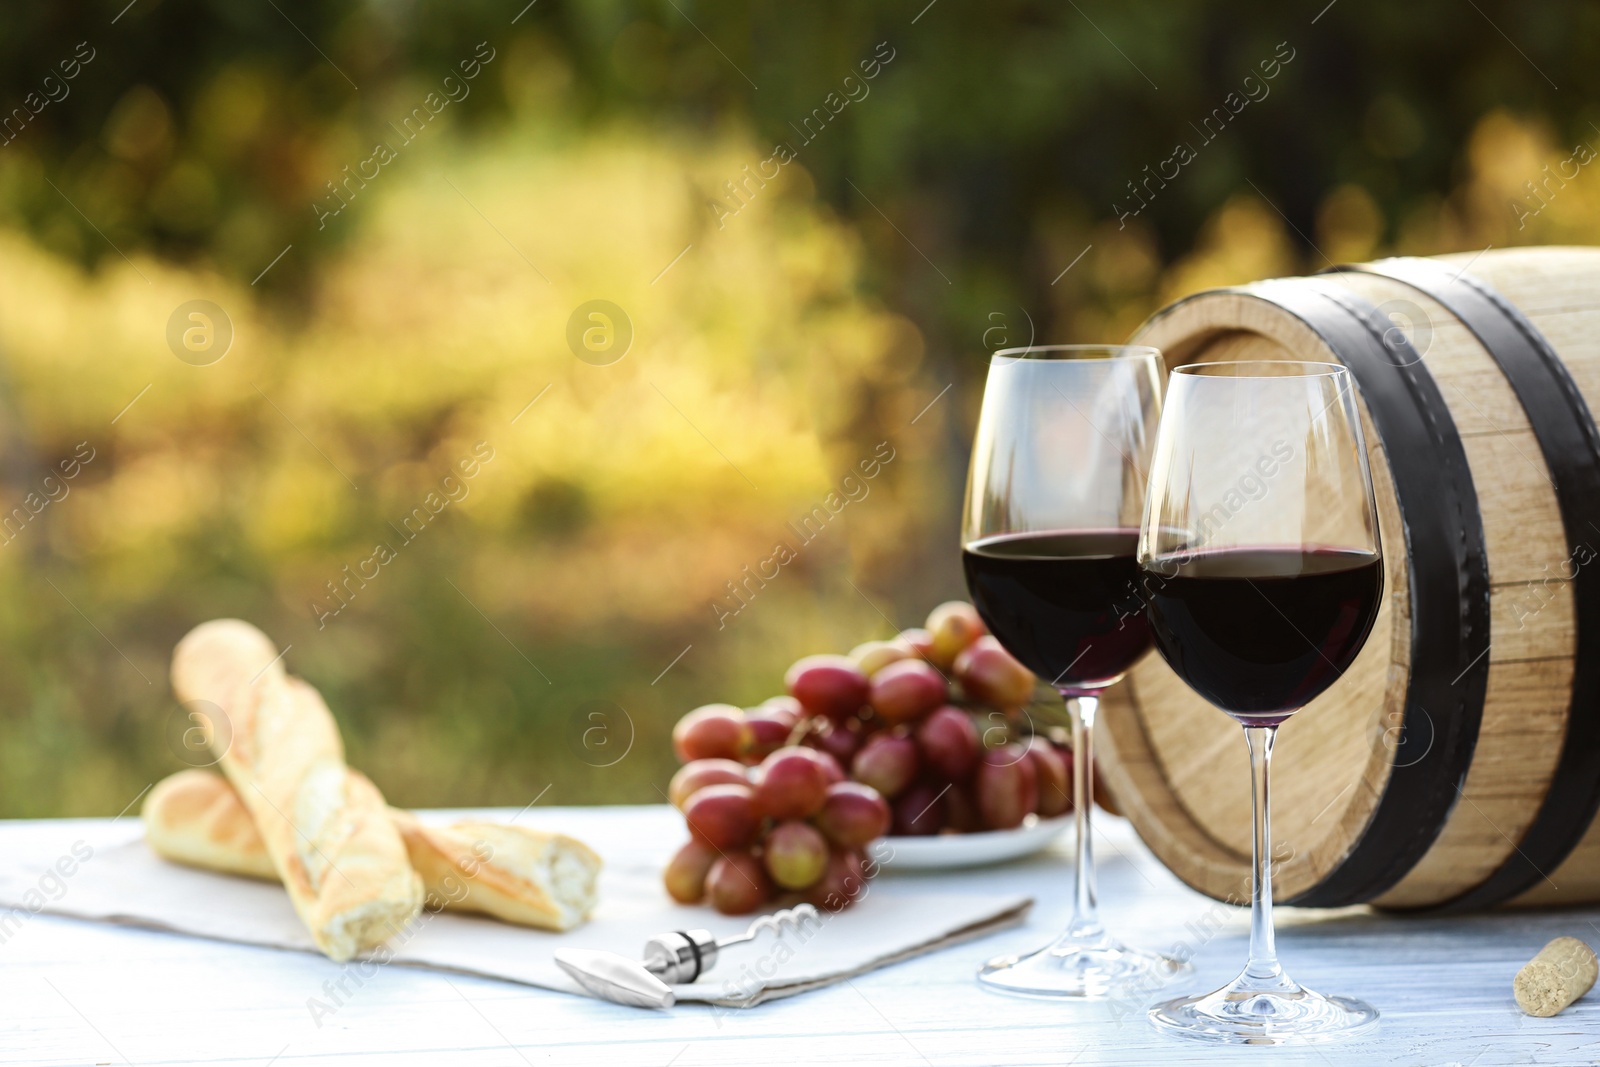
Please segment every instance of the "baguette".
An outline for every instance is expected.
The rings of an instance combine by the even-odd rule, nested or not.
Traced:
[[[390,809],[405,841],[413,864],[428,886],[439,886],[444,908],[483,914],[515,924],[558,931],[570,930],[588,920],[597,902],[596,887],[601,860],[587,845],[568,836],[507,824],[463,820],[444,828],[425,826],[409,812]]]
[[[412,864],[423,880],[428,905],[446,910],[479,913],[516,924],[559,931],[569,930],[587,920],[596,902],[595,887],[601,860],[588,846],[568,836],[513,825],[463,821],[446,828],[425,827],[410,813],[391,808],[389,813],[404,840]],[[190,866],[277,881],[277,874],[263,841],[240,797],[223,777],[208,771],[192,769],[179,772],[157,784],[146,800],[143,813],[147,842],[158,855]]]
[[[166,859],[193,867],[278,882],[278,873],[247,808],[222,775],[199,769],[188,769],[174,774],[157,783],[148,793],[141,811],[145,836],[152,850]]]
[[[214,620],[193,629],[176,647],[171,672],[174,692],[185,705],[209,704],[220,710],[229,730],[211,732],[210,748],[250,814],[275,869],[319,950],[341,962],[383,943],[417,915],[422,903],[422,886],[380,793],[364,778],[349,774],[336,724],[313,686],[285,674],[278,651],[258,629],[238,620]]]

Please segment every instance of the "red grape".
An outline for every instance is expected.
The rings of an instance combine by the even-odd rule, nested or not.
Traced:
[[[870,703],[881,717],[891,723],[907,722],[919,717],[944,703],[948,697],[947,683],[938,670],[921,660],[907,659],[889,665],[878,672],[870,682]]]
[[[680,762],[712,758],[740,759],[750,742],[750,733],[742,710],[727,704],[711,704],[693,710],[680,719],[673,729],[673,743]]]
[[[718,858],[717,851],[704,843],[691,839],[682,846],[669,862],[663,873],[663,881],[670,896],[679,903],[688,904],[698,903],[704,898],[706,879],[712,865]]]
[[[909,628],[900,632],[895,640],[900,643],[904,643],[916,657],[926,660],[931,659],[932,651],[932,636],[926,629],[918,628]]]
[[[815,814],[821,807],[825,799],[830,776],[818,752],[796,745],[778,750],[767,757],[756,771],[754,801],[755,809],[760,815],[777,819],[803,819]]]
[[[692,837],[720,850],[740,849],[753,844],[760,828],[760,819],[754,804],[755,793],[749,785],[731,784],[709,785],[695,792],[685,805],[684,814]]]
[[[753,764],[758,762],[766,756],[787,744],[797,722],[795,717],[783,710],[763,706],[752,710],[747,716],[746,721],[751,733],[751,743],[744,755],[745,762]]]
[[[978,767],[976,778],[976,797],[985,825],[991,829],[1009,829],[1020,825],[1026,816],[1034,811],[1038,802],[1037,773],[1023,746],[1014,743],[987,751]]]
[[[1038,784],[1038,814],[1043,817],[1052,817],[1064,814],[1072,809],[1071,776],[1070,766],[1057,749],[1041,738],[1034,737],[1028,747],[1028,757],[1034,765]]]
[[[937,786],[930,783],[917,783],[905,791],[894,803],[894,829],[896,834],[907,836],[922,836],[936,834],[945,825],[945,786]]]
[[[886,734],[878,734],[867,741],[852,761],[852,775],[856,780],[872,787],[885,797],[894,797],[903,791],[915,778],[918,768],[917,746],[910,738]]]
[[[861,857],[853,851],[832,851],[826,869],[820,880],[805,892],[805,899],[815,906],[833,912],[838,912],[865,893],[866,878],[863,872]]]
[[[930,660],[939,667],[948,669],[960,653],[987,630],[976,610],[971,604],[961,601],[950,601],[935,607],[924,624],[931,637]]]
[[[772,896],[772,884],[761,862],[748,852],[738,852],[717,858],[711,867],[706,882],[706,891],[712,904],[719,912],[730,915],[747,914],[758,910]]]
[[[917,726],[915,734],[920,754],[925,765],[944,777],[953,780],[963,780],[971,774],[977,763],[981,748],[979,735],[969,715],[960,709],[952,706],[944,706],[935,711]]]
[[[888,805],[880,794],[869,786],[854,782],[844,782],[830,787],[822,810],[817,818],[817,824],[829,841],[838,846],[849,849],[860,848],[888,833],[891,822],[891,814]]]
[[[1036,676],[1008,653],[994,636],[982,635],[956,657],[953,670],[967,695],[982,703],[1001,708],[1009,708],[1024,705],[1032,698],[1036,683]]]
[[[842,765],[849,763],[861,745],[861,734],[849,724],[833,724],[821,719],[817,723],[818,728],[809,733],[802,743],[821,752],[827,753]]]
[[[755,710],[773,712],[789,716],[793,723],[797,723],[805,717],[805,711],[800,702],[791,695],[780,695],[767,698]]]
[[[985,829],[981,813],[974,798],[972,783],[955,784],[944,796],[945,823],[948,828],[959,833],[979,832]]]
[[[909,645],[899,641],[869,641],[857,646],[849,653],[849,658],[870,678],[883,668],[892,663],[915,656],[915,652]]]
[[[846,780],[846,776],[841,764],[831,753],[819,750],[812,750],[815,754],[816,759],[823,768],[829,785]]]
[[[855,715],[867,702],[869,688],[867,676],[847,657],[836,655],[813,655],[801,659],[791,666],[785,676],[786,687],[808,712],[841,721]]]
[[[669,785],[668,796],[671,803],[682,810],[689,798],[700,789],[714,784],[730,784],[749,785],[748,777],[743,764],[725,759],[701,759],[685,764],[673,777]]]
[[[763,841],[763,861],[767,871],[778,886],[791,890],[801,890],[813,885],[823,876],[828,862],[828,844],[822,833],[807,823],[798,821],[779,822]]]

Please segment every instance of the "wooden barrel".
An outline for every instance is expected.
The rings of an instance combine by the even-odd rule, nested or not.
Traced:
[[[1357,385],[1383,537],[1387,598],[1367,645],[1343,679],[1283,726],[1273,762],[1273,809],[1278,901],[1320,907],[1366,902],[1397,909],[1475,909],[1508,903],[1551,904],[1600,898],[1600,533],[1600,439],[1592,413],[1600,408],[1600,248],[1530,248],[1423,259],[1401,258],[1197,294],[1157,312],[1132,340],[1162,349],[1169,367],[1200,361],[1286,359],[1343,362]],[[1238,726],[1202,701],[1152,653],[1107,695],[1098,736],[1101,774],[1152,851],[1187,884],[1218,899],[1249,899],[1250,823],[1246,748]]]

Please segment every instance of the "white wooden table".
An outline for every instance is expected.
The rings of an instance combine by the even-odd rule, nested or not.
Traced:
[[[1156,1035],[1136,1004],[1061,1005],[1003,998],[979,991],[972,971],[987,956],[1034,946],[1051,936],[1067,918],[1070,863],[1065,840],[1044,856],[1004,867],[936,876],[885,874],[899,890],[993,887],[1034,894],[1038,901],[1029,925],[863,976],[849,983],[738,1012],[693,1005],[658,1014],[501,982],[395,966],[383,968],[319,1027],[306,1004],[339,969],[320,957],[38,915],[0,937],[0,1064],[474,1065],[587,1064],[690,1067],[702,1064],[1236,1064],[1567,1065],[1600,1063],[1600,992],[1550,1020],[1524,1017],[1510,996],[1511,975],[1551,937],[1568,933],[1600,945],[1600,909],[1448,919],[1394,919],[1353,909],[1335,913],[1280,912],[1280,951],[1291,972],[1313,988],[1365,997],[1384,1014],[1376,1036],[1366,1041],[1307,1048],[1219,1049]],[[1168,948],[1220,918],[1221,926],[1198,950],[1196,976],[1172,990],[1215,986],[1230,977],[1244,958],[1246,912],[1220,906],[1182,887],[1154,861],[1120,820],[1104,818],[1097,834],[1106,918],[1129,940]],[[540,809],[538,824],[584,836],[612,861],[657,863],[683,836],[678,813],[662,808]],[[67,822],[0,824],[0,849],[16,834],[60,833],[65,848],[81,827]]]

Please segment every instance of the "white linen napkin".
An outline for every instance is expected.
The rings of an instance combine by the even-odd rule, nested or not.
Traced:
[[[9,852],[0,859],[0,910],[0,941],[32,912],[166,930],[220,940],[313,952],[317,951],[281,888],[264,882],[192,869],[162,860],[146,847],[137,818],[114,820],[56,820],[14,824],[8,831]],[[340,965],[346,991],[366,980],[385,962],[462,972],[572,993],[582,992],[553,962],[553,952],[562,947],[605,949],[637,959],[647,938],[672,930],[705,928],[722,937],[743,932],[752,917],[722,917],[709,908],[677,906],[662,890],[658,871],[682,834],[681,817],[669,808],[549,809],[523,817],[522,821],[584,837],[607,861],[600,880],[600,904],[589,924],[563,934],[527,929],[476,916],[425,912],[375,956]],[[768,935],[730,950],[699,983],[674,987],[678,999],[740,1008],[803,992],[1023,922],[1033,898],[1018,895],[940,892],[935,880],[896,885],[893,877],[879,877],[855,905],[837,914],[824,914],[820,928],[777,940]],[[424,814],[427,821],[450,822],[462,813]],[[334,1010],[341,979],[334,979],[328,1010]],[[508,812],[482,813],[507,820]]]

